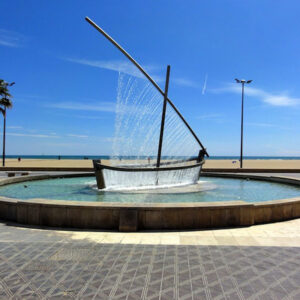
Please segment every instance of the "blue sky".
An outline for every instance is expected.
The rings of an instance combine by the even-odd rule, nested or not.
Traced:
[[[241,1],[183,1],[171,0],[155,1],[151,0],[85,1],[66,0],[38,1],[5,1],[0,2],[0,55],[1,61],[0,78],[17,83],[11,89],[14,105],[7,118],[7,154],[99,155],[111,153],[111,142],[114,135],[114,113],[119,70],[136,75],[135,71],[125,58],[84,20],[84,16],[89,16],[121,44],[163,87],[166,65],[171,64],[169,96],[189,122],[211,155],[239,155],[241,87],[234,82],[234,78],[254,79],[246,89],[245,104],[244,147],[245,155],[300,156],[300,89],[299,85],[300,55],[300,1],[267,1],[263,0]]]

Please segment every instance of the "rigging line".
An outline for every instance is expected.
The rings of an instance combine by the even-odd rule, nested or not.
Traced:
[[[85,20],[89,23],[98,31],[103,35],[115,46],[134,64],[162,95],[164,98],[164,93],[161,89],[157,84],[143,68],[133,59],[131,55],[124,50],[113,38],[108,35],[105,31],[89,18],[85,16]],[[172,107],[190,131],[200,146],[205,152],[208,157],[210,157],[209,156],[206,150],[197,136],[190,126],[176,107],[173,103],[168,97],[167,100]]]

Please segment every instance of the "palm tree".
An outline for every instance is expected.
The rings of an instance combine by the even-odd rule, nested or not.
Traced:
[[[10,83],[5,82],[4,80],[0,79],[0,110],[4,118],[3,133],[3,148],[2,165],[5,166],[5,144],[6,124],[6,109],[8,109],[12,108],[12,103],[11,99],[12,97],[8,90],[8,86],[13,86],[11,85],[16,84],[14,82]]]

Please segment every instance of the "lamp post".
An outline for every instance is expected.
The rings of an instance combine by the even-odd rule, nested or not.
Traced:
[[[245,83],[248,84],[249,84],[253,81],[251,80],[247,80],[241,79],[243,80],[235,79],[237,83],[241,83],[242,85],[242,98],[241,115],[241,141],[240,158],[240,168],[243,168],[243,124],[244,106],[244,87]]]

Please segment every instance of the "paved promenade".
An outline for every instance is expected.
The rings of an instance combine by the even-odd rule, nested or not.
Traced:
[[[255,226],[246,228],[177,232],[143,232],[133,233],[72,231],[21,227],[16,224],[0,223],[0,299],[209,299],[289,299],[300,300],[300,219],[285,222]]]

